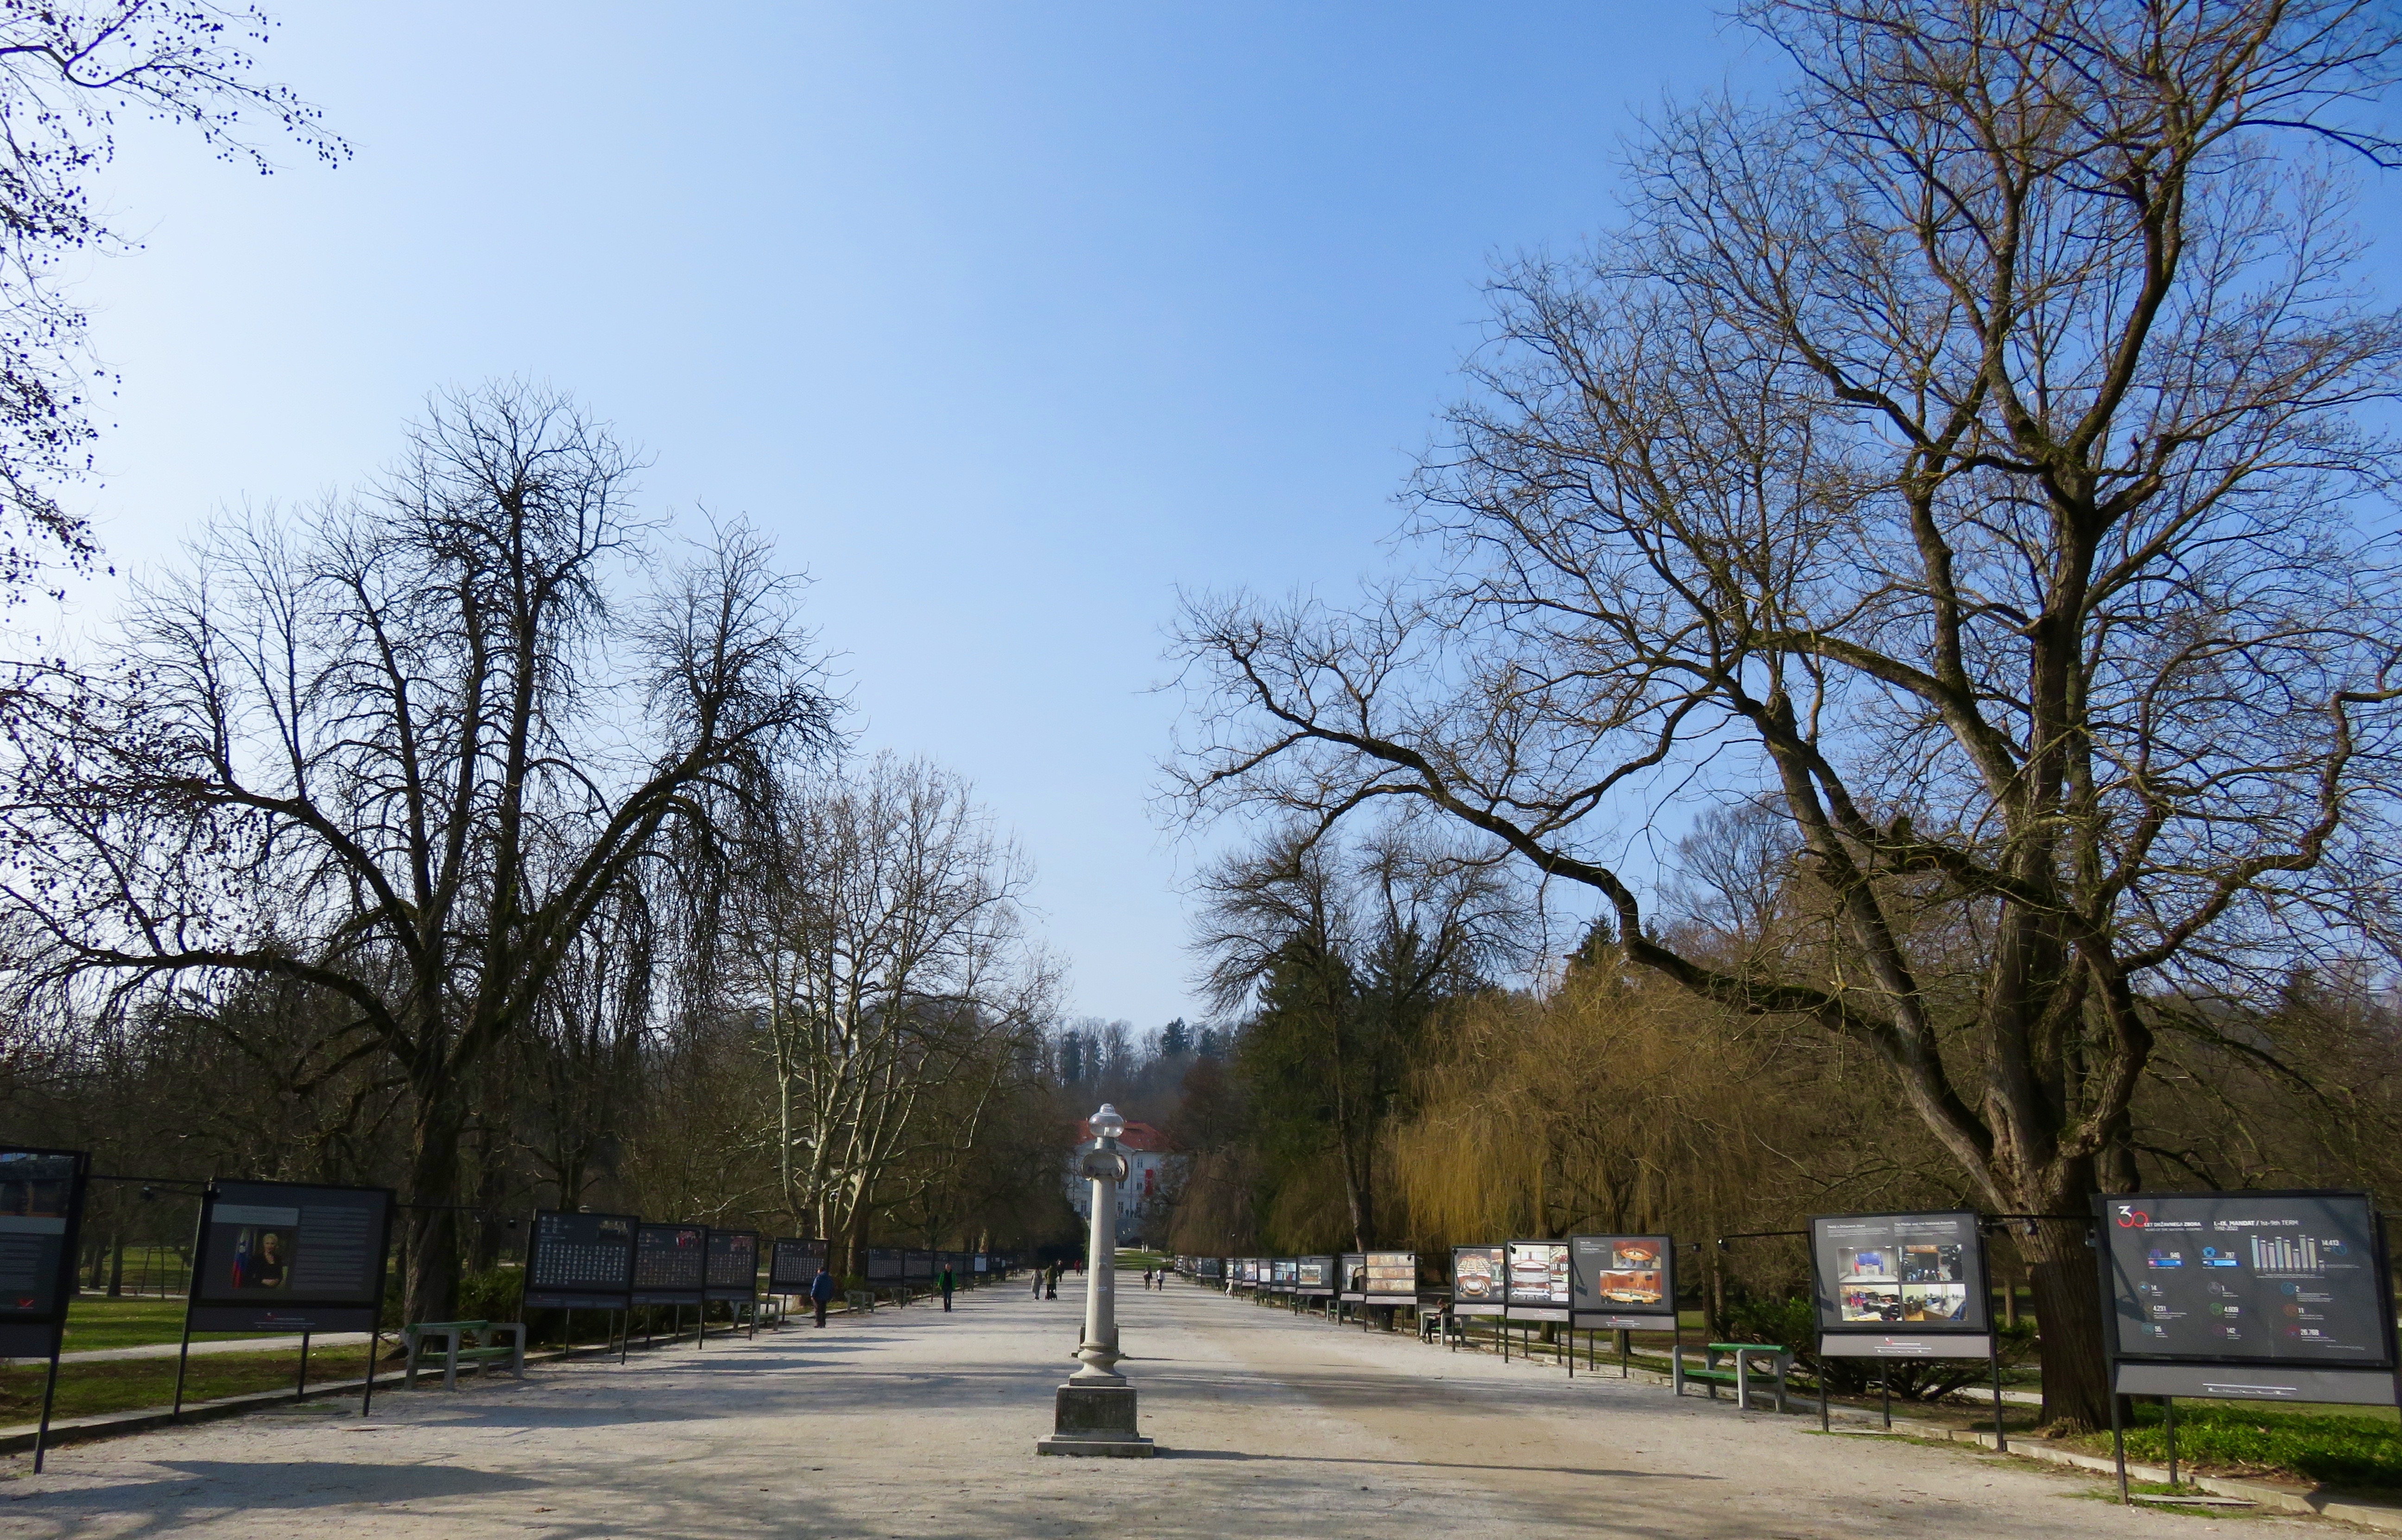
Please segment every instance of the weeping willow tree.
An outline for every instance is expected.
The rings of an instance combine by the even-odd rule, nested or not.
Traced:
[[[1722,1234],[1791,1228],[1795,1214],[1900,1201],[1951,1201],[1958,1182],[1864,1055],[1707,1003],[1622,968],[1616,948],[1600,948],[1546,991],[1485,995],[1448,1011],[1412,1084],[1415,1114],[1397,1130],[1391,1157],[1398,1194],[1420,1249],[1584,1233],[1668,1233],[1701,1245],[1705,1272],[1715,1280],[1721,1268],[1762,1291],[1800,1283],[1799,1245],[1746,1247],[1722,1254],[1706,1243]]]

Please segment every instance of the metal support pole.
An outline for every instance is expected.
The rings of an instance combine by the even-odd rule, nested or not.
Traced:
[[[2128,1483],[2120,1399],[2117,1390],[2115,1372],[2111,1372],[2109,1393],[2114,1453],[2119,1498],[2122,1506],[2132,1506]]]
[[[2173,1490],[2178,1483],[2178,1457],[2174,1403],[2174,1396],[2162,1397],[2164,1416],[2168,1466],[2168,1479]]]
[[[303,1329],[298,1368],[296,1383],[296,1401],[305,1399],[306,1378],[311,1332]]]
[[[53,1343],[48,1361],[42,1404],[34,1450],[33,1470],[37,1475],[43,1471],[46,1455],[47,1435],[51,1418],[60,1361],[60,1350],[63,1335],[63,1324],[53,1333]]]
[[[1880,1380],[1884,1430],[1890,1431],[1892,1425],[1889,1374],[1889,1365],[1880,1362]]]
[[[380,1356],[380,1315],[371,1332],[370,1348],[366,1362],[366,1370],[363,1390],[361,1416],[365,1418],[370,1414],[372,1396]]]
[[[2006,1425],[2004,1420],[2001,1368],[1998,1351],[1999,1339],[1997,1334],[1990,1337],[1993,1384],[1994,1388],[1995,1449],[1999,1452],[2008,1452]]]

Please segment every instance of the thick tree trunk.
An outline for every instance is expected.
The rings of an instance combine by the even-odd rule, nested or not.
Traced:
[[[460,1172],[460,1142],[464,1121],[438,1096],[421,1095],[413,1139],[408,1201],[421,1206],[405,1210],[407,1244],[404,1293],[405,1319],[409,1322],[453,1319],[458,1295],[460,1258],[455,1211]]]
[[[2018,1195],[2011,1206],[2021,1213],[2061,1217],[2035,1220],[2035,1233],[2020,1237],[2019,1249],[2028,1270],[2037,1331],[2045,1423],[2091,1429],[2107,1426],[2109,1412],[2099,1277],[2090,1227],[2072,1217],[2088,1211],[2096,1181],[2091,1162],[2068,1162]]]

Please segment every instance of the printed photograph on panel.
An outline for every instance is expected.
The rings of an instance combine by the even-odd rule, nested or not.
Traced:
[[[1490,1250],[1461,1251],[1455,1254],[1455,1298],[1463,1301],[1500,1301],[1504,1292],[1504,1282],[1495,1256]]]
[[[1662,1305],[1664,1299],[1664,1275],[1663,1272],[1617,1269],[1597,1274],[1594,1284],[1594,1293],[1599,1299],[1614,1305],[1652,1308]]]
[[[1838,1296],[1841,1317],[1845,1322],[1897,1323],[1903,1319],[1903,1308],[1898,1286],[1845,1283],[1838,1286]]]
[[[1907,1284],[1959,1284],[1965,1281],[1963,1247],[1956,1244],[1907,1244],[1899,1246],[1900,1282]]]
[[[1910,1323],[1957,1324],[1965,1320],[1967,1303],[1967,1291],[1965,1286],[1954,1283],[1913,1284],[1905,1282],[1899,1290],[1903,1320]]]
[[[1865,1247],[1838,1247],[1838,1280],[1842,1282],[1899,1282],[1895,1271],[1894,1249],[1889,1244]]]
[[[233,1289],[248,1292],[287,1289],[297,1237],[295,1228],[245,1227],[236,1235],[231,1260],[230,1282]]]

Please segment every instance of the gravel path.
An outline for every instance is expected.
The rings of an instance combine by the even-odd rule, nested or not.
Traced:
[[[1128,1276],[1118,1296],[1145,1428],[1168,1452],[1151,1462],[1036,1458],[1081,1318],[1081,1287],[1045,1302],[1006,1285],[964,1295],[953,1314],[922,1305],[847,1323],[613,1360],[536,1368],[527,1383],[380,1396],[371,1421],[338,1402],[54,1452],[48,1473],[0,1483],[0,1536],[387,1537],[709,1540],[752,1536],[996,1537],[1365,1536],[1524,1540],[1529,1533],[1837,1540],[2258,1533],[2313,1521],[2135,1513],[2085,1498],[2097,1484],[1992,1456],[1815,1433],[1814,1419],[1749,1413],[1656,1388],[1420,1346],[1414,1339],[1301,1321],[1181,1284],[1146,1294]]]

